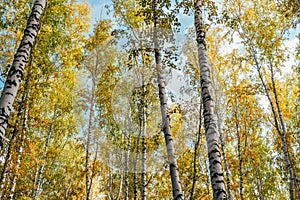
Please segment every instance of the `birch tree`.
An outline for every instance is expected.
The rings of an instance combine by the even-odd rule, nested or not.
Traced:
[[[161,58],[161,54],[159,44],[157,40],[158,39],[158,35],[157,31],[159,28],[158,16],[158,12],[157,8],[158,2],[155,0],[153,0],[152,4],[153,18],[153,24],[154,30],[153,34],[154,42],[154,52],[156,67],[156,71],[158,84],[160,104],[162,119],[162,125],[163,125],[162,129],[164,133],[168,157],[170,173],[172,184],[173,199],[178,200],[183,198],[178,169],[177,160],[175,156],[175,150],[172,137],[170,126],[170,119],[167,110],[167,99],[166,95],[165,82],[163,76],[163,71]]]
[[[36,0],[32,8],[32,10],[28,20],[27,25],[24,31],[24,35],[18,49],[16,53],[11,67],[9,71],[1,97],[0,102],[0,147],[3,139],[8,140],[5,137],[5,132],[7,127],[8,121],[9,116],[13,109],[13,104],[16,97],[19,86],[22,80],[24,70],[28,61],[38,33],[40,28],[40,21],[47,3],[47,0]]]
[[[218,143],[219,139],[219,135],[217,127],[217,121],[215,112],[214,107],[214,101],[213,99],[211,80],[210,76],[211,68],[208,63],[207,55],[205,38],[205,34],[206,34],[202,16],[202,1],[198,0],[195,3],[195,21],[194,21],[196,33],[196,39],[198,46],[198,54],[200,69],[200,79],[201,83],[204,120],[204,125],[206,133],[206,137],[208,152],[210,173],[211,181],[213,192],[214,199],[227,199],[221,160],[221,155]]]
[[[280,103],[280,98],[278,92],[278,87],[275,80],[276,73],[280,68],[287,56],[284,51],[283,43],[285,39],[284,36],[292,25],[294,24],[295,14],[294,12],[281,13],[276,2],[271,2],[273,3],[258,1],[252,2],[249,5],[244,2],[234,2],[229,0],[225,2],[226,8],[225,20],[226,25],[236,31],[243,41],[251,59],[268,102],[270,106],[274,129],[278,134],[281,140],[282,150],[289,182],[289,195],[291,200],[295,199],[294,182],[295,178],[289,152],[288,132],[286,128],[286,124]]]

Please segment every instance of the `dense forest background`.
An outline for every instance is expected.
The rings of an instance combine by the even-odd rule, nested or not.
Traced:
[[[0,0],[0,65],[1,75],[0,130],[0,199],[107,199],[111,200],[134,199],[262,199],[300,199],[300,25],[300,3],[296,0],[225,0],[221,1],[177,0],[118,0],[106,1],[93,8],[88,1],[64,0],[20,0],[14,1]]]

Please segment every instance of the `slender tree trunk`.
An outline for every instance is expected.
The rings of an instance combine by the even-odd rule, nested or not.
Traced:
[[[137,139],[136,152],[136,156],[134,166],[134,200],[137,200],[138,196],[137,191],[137,184],[138,186],[137,179],[137,168],[139,161],[139,155],[140,151],[139,153],[140,143],[140,137],[142,133],[142,120],[140,117],[139,122],[139,129],[140,127],[139,134]]]
[[[146,138],[147,127],[146,110],[146,101],[145,99],[146,89],[144,81],[144,77],[142,77],[143,81],[142,82],[143,91],[142,100],[142,137],[142,188],[141,192],[142,200],[146,200],[146,188],[147,184],[146,175],[146,160],[147,152],[146,145],[147,147]]]
[[[52,131],[53,127],[52,123],[53,123],[54,121],[56,117],[56,104],[55,106],[52,118],[52,122],[49,127],[49,128],[47,132],[47,137],[44,149],[43,157],[43,161],[42,165],[38,168],[37,183],[36,182],[37,188],[35,190],[34,194],[33,199],[36,200],[40,194],[42,190],[42,181],[44,172],[47,162],[47,157],[49,146],[50,141],[53,130]]]
[[[259,192],[259,198],[260,200],[264,200],[264,195],[262,183],[263,182],[260,171],[259,170],[255,170],[257,183],[256,183],[258,194]],[[252,161],[253,165],[255,165],[254,161],[253,163]]]
[[[113,193],[113,179],[110,165],[109,168],[109,177],[110,183],[109,188],[110,194],[109,192],[110,196],[109,194],[110,197],[110,200],[114,200]]]
[[[206,178],[206,184],[207,194],[208,200],[210,200],[210,177],[207,172],[209,172],[209,167],[206,163],[205,165],[206,167],[205,168],[205,172],[203,172],[207,175]]]
[[[221,131],[219,131],[220,135],[221,146],[223,159],[225,165],[226,177],[227,188],[228,194],[228,198],[229,200],[232,199],[231,189],[230,182],[230,178],[229,167],[226,155],[225,148],[225,143],[222,133],[221,135]]]
[[[239,186],[240,184],[239,191],[241,200],[243,200],[244,199],[243,194],[243,178],[242,165],[241,150],[241,142],[240,133],[237,133],[238,139],[238,152],[239,168]]]
[[[8,121],[10,114],[13,109],[13,105],[15,98],[17,94],[18,88],[22,80],[24,69],[29,59],[30,54],[40,28],[40,20],[42,16],[44,10],[46,6],[46,0],[36,0],[27,23],[27,25],[24,31],[24,35],[22,39],[18,49],[16,53],[11,67],[8,74],[1,97],[0,102],[0,148],[2,148],[2,141],[5,137],[5,132],[7,127]]]
[[[16,169],[15,169],[16,171],[13,177],[12,183],[10,191],[9,199],[16,199],[14,198],[15,194],[15,189],[16,187],[18,170],[20,166],[22,153],[23,153],[23,147],[24,143],[23,139],[21,139],[21,143],[18,149],[19,149],[17,154],[18,154],[17,158]]]
[[[143,200],[146,200],[146,188],[147,184],[146,175],[146,139],[144,135],[144,134],[143,132],[142,141],[142,174],[141,172],[142,176],[142,184],[141,195]]]
[[[238,152],[239,168],[239,192],[241,200],[245,199],[244,198],[243,193],[243,178],[242,165],[243,159],[242,161],[241,144],[241,134],[239,124],[238,106],[238,101],[236,97],[235,100],[235,109],[234,113],[235,117],[235,126],[237,137]]]
[[[16,124],[21,124],[22,126],[23,127],[19,127],[15,126],[13,131],[12,132],[12,137],[10,141],[9,140],[9,144],[3,168],[0,178],[0,198],[1,200],[4,194],[3,191],[4,185],[5,187],[6,178],[9,172],[8,169],[10,161],[11,162],[13,162],[11,158],[11,156],[15,143],[16,143],[15,138],[19,137],[20,139],[19,151],[17,162],[16,171],[18,168],[19,157],[22,152],[19,152],[22,150],[23,140],[23,136],[25,131],[23,131],[26,127],[28,115],[28,110],[26,104],[27,94],[28,96],[27,89],[27,85],[26,85],[22,94],[22,97],[21,102],[18,109],[17,120]],[[21,128],[23,128],[22,132],[21,131],[21,135],[18,134]],[[28,77],[27,77],[25,82],[28,83],[29,81]],[[21,119],[21,122],[18,121]],[[15,175],[13,179],[15,179]]]
[[[9,144],[6,156],[5,155],[5,160],[3,168],[0,179],[0,199],[4,199],[3,198],[5,194],[5,190],[6,180],[10,169],[9,168],[10,163],[12,162],[12,158],[11,158],[13,146],[15,137],[16,137],[17,133],[17,129],[14,129],[13,132],[11,140],[10,139]]]
[[[269,90],[262,76],[262,73],[260,68],[257,64],[257,70],[261,81],[267,97],[270,104],[273,115],[273,118],[275,123],[275,127],[281,138],[282,143],[282,147],[284,155],[284,158],[286,163],[286,167],[289,173],[289,184],[290,200],[294,200],[293,180],[293,173],[291,169],[291,166],[288,152],[287,148],[285,135],[283,133],[278,122],[277,115],[278,114],[275,109],[275,107],[270,95]]]
[[[74,171],[71,177],[68,176],[66,179],[66,183],[65,184],[70,186],[67,186],[64,196],[64,200],[68,200],[69,198],[69,192],[72,186],[73,178],[75,174],[74,175]]]
[[[284,157],[286,164],[287,169],[289,174],[289,181],[290,199],[293,200],[294,200],[294,180],[295,180],[291,164],[288,152],[286,140],[286,130],[282,115],[281,110],[279,103],[277,91],[275,82],[274,77],[274,73],[273,64],[271,60],[270,63],[270,67],[272,84],[274,97],[275,97],[275,101],[277,109],[277,111],[281,127],[281,134],[280,134],[282,142],[282,148],[284,153]]]
[[[225,145],[225,138],[223,137],[222,130],[222,123],[223,125],[222,117],[220,109],[221,104],[220,103],[220,99],[217,97],[219,96],[215,94],[216,98],[216,102],[218,105],[216,109],[217,120],[218,120],[217,122],[219,137],[221,145],[222,156],[225,167],[226,179],[227,192],[228,196],[226,197],[230,200],[233,199],[231,192],[230,177],[229,167],[226,154]],[[217,92],[217,88],[216,87],[214,91]]]
[[[275,85],[274,76],[273,65],[271,60],[269,68],[270,67],[272,83],[273,91],[275,98],[277,109],[277,113],[275,107],[270,94],[269,89],[266,84],[261,71],[261,67],[255,51],[254,46],[251,39],[247,36],[247,41],[249,44],[250,51],[255,63],[258,74],[264,89],[266,95],[271,107],[272,112],[275,125],[275,127],[281,138],[282,144],[282,148],[284,155],[284,159],[286,164],[286,168],[289,174],[289,186],[290,200],[294,200],[295,199],[294,194],[294,190],[293,183],[295,179],[289,157],[286,141],[286,134],[285,125],[282,116],[280,106],[278,101],[278,97]],[[277,117],[279,114],[280,126]],[[239,33],[240,35],[244,35],[240,32]]]
[[[89,100],[90,105],[89,110],[88,127],[86,139],[86,144],[85,167],[86,175],[85,173],[86,183],[86,200],[89,200],[90,198],[91,187],[89,167],[90,149],[91,138],[93,126],[94,119],[93,121],[94,115],[95,96],[96,88],[96,73],[98,66],[98,60],[97,60],[95,68],[91,68],[90,70],[92,82],[91,95],[90,99]]]
[[[24,144],[25,134],[27,129],[28,113],[28,107],[24,104],[28,103],[26,101],[28,94],[26,93],[22,98],[22,102],[23,106],[19,107],[25,110],[23,110],[24,113],[22,121],[22,127],[20,131],[19,140],[20,142],[17,153],[17,161],[15,169],[15,173],[13,179],[11,189],[11,193],[9,197],[9,199],[14,199],[15,193],[16,184],[18,176],[18,172],[20,167],[21,162],[21,158],[23,153],[24,147],[23,149]],[[25,86],[25,91],[27,91],[27,89]],[[27,78],[26,83],[28,80]]]
[[[169,116],[167,112],[167,101],[166,92],[163,75],[162,65],[161,58],[161,54],[158,46],[157,37],[158,39],[157,31],[158,27],[157,10],[157,4],[156,0],[153,1],[154,23],[154,30],[153,34],[154,42],[154,48],[156,68],[157,77],[159,93],[160,105],[162,118],[163,130],[166,144],[169,164],[172,185],[173,199],[178,200],[183,199],[183,195],[179,176],[177,161],[175,155],[174,145],[171,132],[170,125],[170,121]]]
[[[227,199],[226,193],[223,173],[221,161],[221,155],[218,144],[219,136],[217,126],[217,121],[216,116],[214,112],[214,102],[212,98],[212,89],[210,76],[211,68],[208,64],[206,47],[205,38],[205,34],[202,16],[201,5],[201,1],[197,0],[195,3],[195,25],[198,48],[198,54],[199,58],[200,70],[201,77],[200,77],[202,92],[202,97],[204,113],[204,124],[206,133],[206,137],[208,152],[210,171],[211,182],[213,190],[213,195],[215,200],[220,200]]]
[[[25,110],[22,111],[24,112],[24,113],[22,121],[22,127],[20,131],[19,138],[20,143],[18,147],[17,156],[17,161],[15,169],[15,172],[13,177],[12,184],[10,191],[9,199],[14,199],[17,180],[18,176],[18,172],[20,167],[21,162],[21,158],[23,153],[24,147],[23,149],[24,143],[25,135],[27,128],[28,113],[28,109],[26,105],[19,107]],[[22,104],[26,104],[27,92],[22,98]],[[25,91],[27,91],[27,89],[25,86]],[[26,83],[28,80],[27,78]],[[25,109],[24,108],[25,106]]]
[[[118,194],[116,200],[119,200],[121,196],[123,184],[123,172],[120,171],[120,181]],[[123,154],[121,151],[120,160],[121,158],[120,163],[123,163]]]
[[[270,104],[273,116],[274,121],[275,123],[275,127],[281,138],[282,143],[282,147],[284,155],[284,158],[286,163],[286,167],[289,173],[289,184],[290,200],[294,200],[294,195],[293,182],[294,178],[292,168],[290,162],[289,156],[286,143],[285,132],[285,127],[281,128],[278,122],[277,116],[278,114],[275,109],[275,106],[272,100],[270,95],[269,90],[263,78],[262,72],[255,54],[252,51],[252,54],[254,58],[256,64],[256,68],[258,73],[267,97]],[[275,89],[275,97],[278,101],[278,97],[276,91],[275,85],[272,85],[274,89],[273,88],[273,93]],[[271,72],[271,76],[273,76],[273,72]],[[278,103],[278,105],[277,105],[279,108],[280,111],[280,107]],[[284,125],[284,123],[282,121],[283,127]],[[271,78],[274,79],[274,78],[275,77]],[[273,79],[272,82],[274,81]]]
[[[85,163],[85,167],[86,175],[85,173],[86,182],[85,187],[86,185],[86,200],[89,200],[90,196],[89,183],[90,178],[89,171],[89,153],[90,155],[89,149],[90,139],[90,135],[89,132],[87,136],[86,149]]]
[[[129,198],[129,162],[130,150],[131,146],[130,141],[131,138],[129,134],[128,136],[127,141],[127,150],[125,158],[125,198],[123,199],[128,200]]]
[[[116,200],[119,200],[121,195],[123,184],[123,175],[121,175],[120,178],[120,182],[118,194]]]
[[[229,167],[226,154],[225,147],[225,140],[222,134],[221,126],[219,123],[218,128],[220,136],[221,147],[223,159],[225,165],[226,177],[227,189],[228,195],[228,199],[231,200],[232,198],[231,190],[230,179]]]
[[[91,191],[91,186],[92,188],[94,178],[96,174],[95,167],[98,155],[99,148],[99,144],[100,143],[96,142],[96,146],[94,159],[93,160],[91,173],[92,173],[90,177],[89,186],[89,191]]]
[[[200,104],[199,109],[200,107],[199,114],[199,119],[198,132],[197,132],[195,144],[194,149],[193,166],[193,179],[192,186],[190,194],[190,200],[194,200],[194,192],[197,179],[197,166],[198,150],[201,136],[202,118],[202,102],[200,99]]]

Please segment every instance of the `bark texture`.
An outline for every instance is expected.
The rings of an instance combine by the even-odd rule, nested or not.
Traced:
[[[231,189],[230,178],[229,167],[226,154],[225,147],[225,140],[222,134],[220,126],[218,124],[218,128],[220,136],[221,148],[222,152],[223,160],[225,166],[226,178],[227,191],[228,197],[229,200],[234,199],[232,198]]]
[[[197,0],[195,3],[195,19],[194,23],[196,31],[196,37],[198,49],[198,53],[200,68],[200,76],[202,95],[204,122],[205,129],[206,133],[206,138],[208,150],[209,162],[210,175],[213,192],[213,196],[215,200],[223,200],[227,198],[225,187],[224,178],[221,161],[221,155],[218,142],[219,138],[219,135],[217,127],[217,118],[214,111],[214,102],[212,98],[212,87],[211,80],[210,76],[211,68],[208,63],[206,47],[205,38],[205,34],[202,17],[201,5],[201,1]]]
[[[28,87],[27,89],[28,83],[28,78],[27,76],[25,83],[25,87],[23,93],[22,91],[22,96],[20,105],[18,107],[18,111],[16,124],[14,128],[13,128],[11,140],[9,142],[7,153],[6,153],[4,165],[2,171],[0,178],[0,199],[2,199],[6,198],[5,195],[6,189],[4,188],[9,181],[7,181],[10,172],[10,170],[13,175],[13,180],[11,184],[11,188],[10,192],[9,199],[13,199],[14,194],[15,190],[15,186],[17,177],[16,175],[20,165],[20,161],[23,150],[25,129],[26,130],[27,129],[28,109],[27,96],[28,98]],[[12,163],[13,162],[12,155],[15,148],[17,148],[17,159],[16,164]],[[9,167],[15,165],[14,170]]]
[[[35,41],[40,28],[40,21],[44,10],[46,6],[47,2],[46,0],[36,0],[33,7],[25,29],[24,31],[24,35],[22,39],[18,49],[15,55],[14,54],[14,59],[11,67],[9,71],[1,97],[0,102],[0,144],[0,148],[2,148],[2,139],[6,139],[5,136],[5,132],[7,127],[8,121],[10,114],[13,109],[13,105],[15,98],[17,94],[18,88],[22,80],[24,69],[28,61]]]
[[[161,55],[158,45],[157,38],[158,38],[157,31],[158,27],[157,4],[156,0],[153,0],[153,13],[154,29],[153,33],[154,43],[154,48],[156,68],[156,72],[158,84],[160,104],[161,113],[162,117],[162,123],[163,127],[162,127],[165,139],[167,150],[169,166],[172,185],[173,199],[178,200],[183,199],[183,195],[179,175],[177,162],[175,154],[174,146],[170,126],[170,119],[167,110],[167,102],[166,91],[164,82],[162,66]]]

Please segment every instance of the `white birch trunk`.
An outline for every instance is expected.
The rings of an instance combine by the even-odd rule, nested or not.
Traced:
[[[175,156],[175,150],[172,136],[170,126],[170,119],[167,110],[167,101],[165,85],[163,76],[163,72],[161,58],[161,54],[158,46],[157,37],[158,39],[157,31],[158,27],[157,4],[156,0],[153,1],[154,23],[154,30],[153,34],[154,38],[154,48],[156,68],[157,77],[159,93],[160,104],[162,119],[162,123],[163,127],[162,127],[165,139],[167,150],[169,165],[172,187],[173,199],[178,200],[183,199],[183,195],[180,181],[178,169],[177,160]]]
[[[46,6],[47,2],[46,0],[36,0],[33,7],[25,29],[24,31],[24,35],[22,39],[18,49],[15,55],[14,54],[14,59],[11,67],[8,74],[1,97],[0,102],[0,148],[2,148],[2,139],[6,139],[5,136],[5,132],[7,127],[8,121],[9,116],[13,109],[13,105],[15,98],[17,94],[18,88],[22,80],[24,69],[29,59],[30,54],[39,31],[40,25],[40,21],[44,10]]]
[[[208,151],[209,163],[210,175],[213,192],[214,200],[220,200],[227,199],[221,160],[221,155],[218,142],[219,140],[219,135],[217,127],[217,118],[215,114],[214,107],[214,102],[212,98],[212,87],[211,80],[210,76],[211,68],[208,63],[206,47],[205,38],[205,32],[203,29],[204,27],[202,18],[201,1],[197,0],[195,3],[195,22],[196,37],[198,48],[198,55],[200,67],[200,77],[202,93],[204,123],[206,134],[206,138]]]

